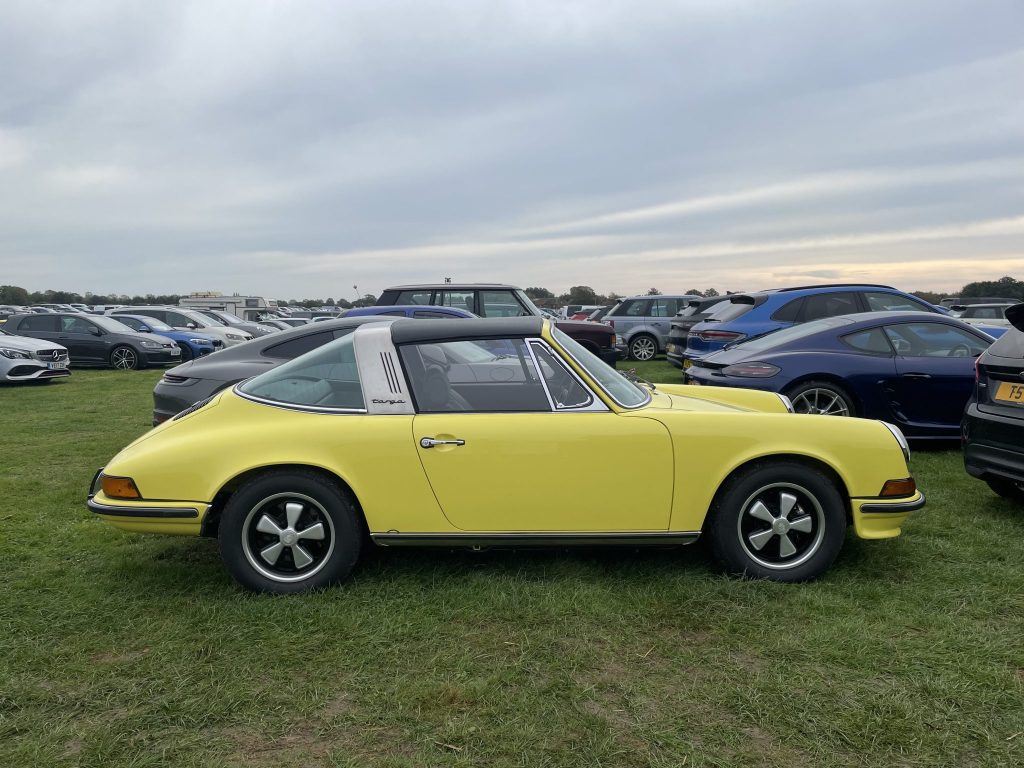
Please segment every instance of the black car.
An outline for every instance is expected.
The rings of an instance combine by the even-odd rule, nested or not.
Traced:
[[[31,337],[53,342],[67,348],[71,362],[76,366],[107,366],[120,369],[137,369],[149,366],[176,363],[181,360],[181,350],[173,340],[156,334],[140,333],[111,317],[89,315],[77,313],[24,314],[11,316],[3,328],[17,335]]]
[[[228,387],[266,371],[349,333],[359,325],[376,322],[394,322],[395,317],[369,316],[324,321],[265,336],[183,364],[167,371],[154,388],[153,425],[160,424],[180,412]]]
[[[1024,504],[1024,304],[1018,304],[1005,312],[1012,326],[1005,334],[995,341],[977,361],[975,391],[967,407],[962,423],[962,432],[965,468],[969,474],[985,481],[996,494]]]
[[[685,308],[676,314],[670,324],[670,329],[666,346],[666,357],[669,363],[675,367],[682,369],[683,354],[686,349],[689,330],[696,324],[703,321],[710,315],[712,309],[721,302],[729,300],[729,296],[717,296],[691,300]]]

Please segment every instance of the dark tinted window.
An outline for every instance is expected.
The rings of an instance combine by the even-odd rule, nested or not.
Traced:
[[[803,304],[803,298],[799,298],[787,303],[772,315],[772,319],[782,322],[796,322]]]
[[[812,295],[804,297],[801,320],[805,322],[817,319],[859,312],[856,294],[850,291],[849,293],[827,293]]]
[[[401,291],[393,303],[407,305],[430,305],[433,290],[409,290],[407,291]]]
[[[754,302],[734,302],[730,300],[716,305],[708,314],[706,319],[710,321],[727,322],[738,318],[752,310],[755,306]]]
[[[334,340],[335,336],[332,331],[328,330],[315,333],[311,333],[290,339],[271,346],[263,350],[262,355],[269,357],[290,360],[320,347],[329,342]]]
[[[440,312],[427,310],[416,310],[413,314],[414,319],[451,319],[455,316]]]
[[[923,302],[919,302],[908,297],[897,294],[882,292],[864,292],[869,311],[932,311]]]
[[[128,326],[134,330],[139,331],[143,326],[143,322],[137,319],[123,316],[117,317],[118,321]]]
[[[649,308],[652,303],[648,300],[636,300],[627,303],[625,307],[618,314],[631,317],[639,317],[650,315]]]
[[[190,323],[198,325],[195,321],[184,315],[174,312],[163,312],[164,316],[162,319],[158,314],[153,314],[152,316],[163,320],[173,327],[183,328],[187,327]],[[214,325],[219,322],[211,318],[206,325]]]
[[[855,349],[866,352],[877,354],[892,355],[893,351],[887,339],[886,335],[881,328],[873,328],[841,337],[844,342]]]
[[[406,312],[403,310],[398,310],[394,311],[389,311],[380,313],[380,314],[389,316],[406,317]]]
[[[23,319],[17,329],[20,330],[43,331],[57,332],[59,329],[59,318],[52,315],[33,315]]]
[[[401,346],[400,351],[419,412],[547,412],[551,409],[536,369],[523,339],[489,339]]]
[[[1024,332],[1011,327],[1010,329],[992,344],[989,350],[991,354],[999,357],[1017,359],[1024,359]]]
[[[904,323],[884,327],[898,355],[906,357],[968,357],[978,355],[988,347],[988,343],[970,333],[943,323]]]

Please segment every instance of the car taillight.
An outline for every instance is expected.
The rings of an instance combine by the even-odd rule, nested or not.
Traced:
[[[780,368],[769,363],[761,362],[749,362],[731,365],[722,369],[723,374],[742,377],[753,377],[764,378],[771,377],[779,373]]]
[[[608,324],[608,325],[614,329],[614,320],[609,318],[604,321]]]
[[[980,383],[980,356],[975,359],[975,381],[976,385]]]
[[[727,342],[733,341],[740,338],[743,334],[736,332],[712,330],[705,330],[697,333],[697,337],[704,341]]]

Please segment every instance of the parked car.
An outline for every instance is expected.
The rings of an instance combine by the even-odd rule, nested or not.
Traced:
[[[976,328],[941,314],[873,312],[817,320],[780,330],[706,356],[687,369],[687,380],[692,384],[759,389],[786,395],[798,413],[875,418],[896,424],[909,439],[957,439],[960,420],[974,384],[974,359],[990,345],[993,339]]]
[[[1013,303],[993,303],[987,304],[956,305],[952,308],[956,317],[973,325],[1010,327],[1010,323],[1005,315],[1006,309],[1016,305]]]
[[[377,302],[377,306],[400,305],[419,305],[446,306],[459,308],[484,318],[529,316],[542,317],[542,312],[522,290],[514,286],[502,284],[446,284],[431,284],[395,286],[384,290]],[[557,327],[613,367],[621,356],[614,343],[614,331],[608,325],[583,321],[556,320]]]
[[[147,316],[156,319],[177,330],[188,331],[197,331],[221,340],[226,348],[243,343],[253,337],[246,332],[230,328],[210,318],[191,310],[172,307],[154,306],[133,306],[109,310],[108,315],[116,318],[120,314]]]
[[[1010,297],[969,297],[954,296],[940,299],[941,306],[951,307],[955,305],[966,305],[986,303],[1006,303],[1013,304],[1018,303],[1021,299]]]
[[[995,493],[1024,505],[1024,304],[1017,304],[1005,313],[1012,327],[978,359],[976,384],[963,418],[962,429],[965,468],[969,474],[985,481]]]
[[[271,333],[275,333],[280,329],[260,322],[253,322],[247,321],[231,313],[221,310],[194,308],[188,308],[215,321],[226,327],[230,327],[254,337],[264,336]]]
[[[195,358],[210,354],[219,349],[223,348],[223,343],[220,339],[193,331],[179,331],[156,319],[141,315],[131,315],[117,314],[117,320],[138,332],[156,334],[169,338],[177,343],[181,351],[181,362],[186,362]]]
[[[421,305],[391,305],[385,306],[362,307],[350,309],[345,313],[345,317],[391,316],[418,319],[448,319],[459,318],[466,319],[477,318],[475,314],[464,309],[453,307],[437,306],[425,307]]]
[[[614,328],[616,335],[616,347],[622,355],[634,360],[644,361],[652,359],[658,354],[664,351],[667,343],[671,319],[692,300],[700,297],[689,295],[671,296],[660,295],[656,296],[640,296],[623,298],[604,316],[604,321]]]
[[[595,310],[588,315],[585,319],[591,322],[602,322],[608,313],[615,305],[606,305]]]
[[[34,338],[14,335],[0,328],[0,382],[13,383],[29,381],[46,381],[70,375],[68,352],[66,348],[61,345]]]
[[[281,318],[265,318],[260,320],[260,323],[274,328],[278,330],[289,330],[292,328],[305,323],[290,323]]]
[[[241,584],[256,591],[287,593],[320,588],[346,579],[358,558],[365,537],[382,546],[564,546],[568,544],[683,545],[706,535],[718,560],[730,571],[789,583],[821,576],[839,554],[849,523],[862,539],[895,538],[908,514],[925,503],[908,469],[908,445],[896,428],[870,419],[841,419],[824,431],[816,418],[788,413],[782,397],[760,391],[669,386],[655,389],[630,382],[543,318],[372,323],[201,403],[125,448],[94,476],[87,506],[112,526],[132,531],[217,536],[224,565]],[[595,476],[590,448],[598,441],[604,466],[630,468],[630,483],[606,482]],[[495,493],[495,479],[511,474],[528,482],[505,483]]]
[[[731,344],[794,325],[822,318],[871,311],[916,311],[939,314],[930,304],[916,297],[887,286],[863,284],[836,284],[808,286],[729,295],[729,302],[718,304],[707,318],[690,329],[683,359],[684,370],[695,360]]]
[[[180,362],[181,350],[171,339],[158,335],[140,333],[110,317],[87,315],[80,313],[49,313],[11,316],[4,328],[10,332],[66,347],[72,364],[90,366],[108,366],[119,369],[134,369]]]
[[[610,308],[612,305],[583,305],[567,318],[573,320],[587,320],[593,313],[602,309]]]
[[[714,308],[720,304],[729,300],[729,295],[724,296],[706,297],[695,298],[688,302],[687,306],[679,311],[670,323],[670,329],[666,346],[666,360],[676,368],[683,368],[683,357],[686,350],[687,338],[690,330],[693,326],[709,317]]]
[[[220,391],[250,377],[257,375],[352,332],[354,328],[366,323],[394,321],[389,317],[361,317],[357,318],[332,319],[324,323],[310,324],[254,340],[250,343],[226,349],[215,355],[193,360],[166,371],[154,389],[153,425],[159,424]]]

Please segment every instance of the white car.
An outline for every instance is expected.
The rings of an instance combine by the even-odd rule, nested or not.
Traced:
[[[151,306],[130,306],[113,310],[107,313],[116,319],[118,314],[130,314],[151,317],[164,323],[177,330],[198,330],[202,333],[221,340],[225,347],[230,347],[252,339],[252,335],[246,332],[234,329],[192,310],[175,307]]]
[[[45,340],[13,335],[0,328],[0,382],[16,382],[46,380],[70,375],[68,351],[65,347]]]
[[[987,304],[976,304],[954,307],[954,314],[963,321],[973,325],[986,326],[996,326],[1009,327],[1010,323],[1005,316],[1005,311],[1010,307],[1015,305],[1011,303],[991,303]]]

